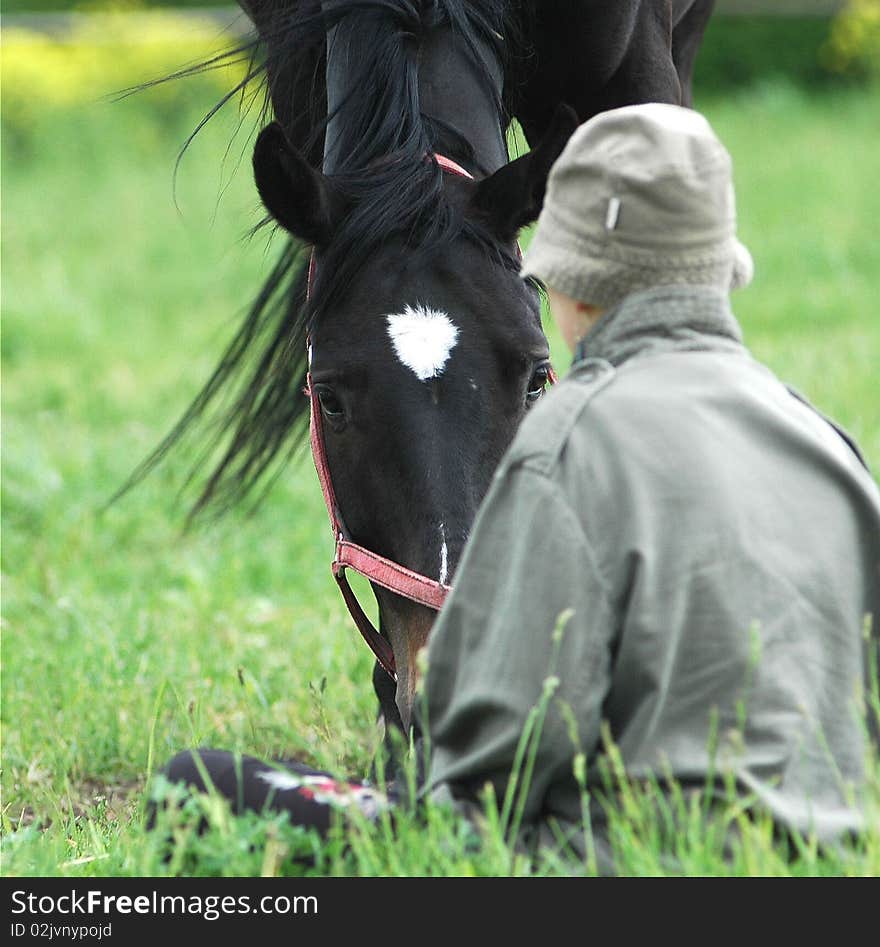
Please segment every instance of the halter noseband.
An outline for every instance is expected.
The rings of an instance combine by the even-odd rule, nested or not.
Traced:
[[[347,607],[358,629],[379,663],[393,680],[397,679],[394,654],[390,643],[375,627],[363,610],[347,579],[346,570],[350,568],[374,583],[405,598],[435,610],[440,609],[452,587],[407,568],[351,541],[344,525],[334,491],[325,449],[321,407],[311,378],[311,345],[309,341],[306,393],[310,399],[310,446],[335,540],[335,549],[331,569]],[[455,162],[444,156],[436,154],[431,156],[442,170],[469,179],[474,177]],[[307,298],[311,295],[315,269],[314,251],[309,262]],[[556,376],[551,372],[551,384]]]

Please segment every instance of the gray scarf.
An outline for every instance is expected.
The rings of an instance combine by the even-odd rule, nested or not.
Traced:
[[[728,293],[715,287],[674,286],[649,290],[628,296],[619,304],[605,313],[580,343],[575,354],[574,363],[587,359],[602,359],[616,366],[633,357],[669,350],[699,350],[723,348],[743,348],[742,331],[731,309]]]

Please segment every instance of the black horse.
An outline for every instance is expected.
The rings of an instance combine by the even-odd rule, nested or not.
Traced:
[[[282,0],[241,0],[257,29],[261,68],[275,120],[257,138],[253,159],[257,187],[268,212],[292,237],[223,362],[172,438],[241,378],[226,425],[227,446],[198,503],[232,503],[264,480],[300,441],[311,408],[322,431],[320,446],[348,539],[443,586],[450,582],[481,499],[526,410],[543,394],[550,373],[548,345],[541,327],[538,288],[519,278],[517,233],[538,215],[550,167],[576,126],[601,110],[648,101],[690,104],[693,61],[715,0]],[[409,729],[416,679],[416,655],[427,639],[436,611],[376,583],[381,638],[387,645],[396,679],[378,664],[373,678],[386,722]],[[509,162],[506,136],[512,119],[519,121],[532,150]],[[308,376],[312,400],[302,397]]]

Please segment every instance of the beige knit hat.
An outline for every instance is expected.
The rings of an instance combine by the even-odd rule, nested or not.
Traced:
[[[667,104],[644,104],[603,112],[577,128],[551,171],[543,208],[531,243],[523,259],[522,276],[534,276],[549,287],[596,306],[610,308],[632,293],[667,285],[709,285],[730,290],[748,285],[754,273],[750,252],[735,238],[736,217],[731,158],[703,116],[692,110]]]

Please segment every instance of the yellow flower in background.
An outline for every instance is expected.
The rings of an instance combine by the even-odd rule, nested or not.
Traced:
[[[848,0],[846,5],[833,21],[829,38],[823,50],[823,65],[834,72],[843,74],[880,76],[880,0]]]
[[[88,15],[72,17],[71,26],[64,34],[52,35],[23,28],[3,26],[0,56],[0,79],[2,83],[2,117],[7,129],[26,130],[34,120],[55,110],[96,103],[145,83],[160,82],[139,99],[169,109],[201,90],[201,101],[217,100],[236,86],[249,69],[246,54],[220,62],[206,71],[183,80],[160,83],[162,79],[217,56],[234,47],[242,38],[225,28],[237,20],[239,26],[248,24],[244,17],[230,10],[228,23],[195,12],[184,14],[142,7],[139,0],[112,0],[113,8],[92,9]],[[821,68],[828,74],[855,78],[880,77],[880,0],[849,0],[828,24],[828,36],[820,50]]]
[[[236,45],[236,37],[224,32],[221,24],[208,18],[163,12],[129,12],[113,11],[75,20],[64,36],[53,36],[26,29],[3,27],[1,63],[3,121],[15,124],[26,123],[34,114],[96,101],[149,82],[153,82],[225,52]],[[247,72],[247,54],[223,62],[183,82],[210,84],[220,94],[234,87]],[[172,99],[181,94],[179,80],[152,87],[150,97]]]

